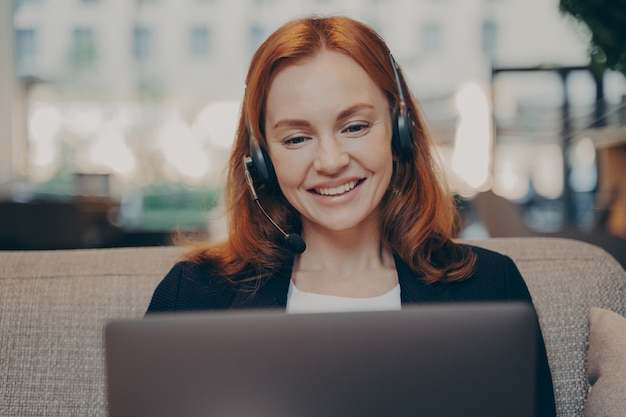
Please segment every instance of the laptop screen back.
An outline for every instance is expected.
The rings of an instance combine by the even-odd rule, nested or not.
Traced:
[[[529,305],[492,303],[417,306],[388,312],[332,313],[287,315],[283,312],[249,311],[214,313],[184,313],[110,322],[105,329],[105,341],[109,413],[111,417],[284,417],[412,417],[493,416],[528,417],[533,415],[534,403],[536,317]]]

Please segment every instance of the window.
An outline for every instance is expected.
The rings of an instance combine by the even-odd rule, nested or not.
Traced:
[[[203,26],[196,26],[191,29],[190,41],[190,45],[191,55],[194,57],[207,57],[210,52],[209,35],[209,31],[207,27]]]
[[[423,47],[426,54],[429,55],[434,55],[440,52],[441,48],[441,26],[437,23],[429,23],[424,26],[424,43]]]
[[[253,24],[250,29],[250,36],[249,43],[251,52],[254,52],[261,44],[265,39],[266,34],[264,28],[257,24]]]
[[[92,66],[95,63],[97,54],[93,30],[89,28],[75,28],[72,33],[71,62],[75,68],[84,68]]]
[[[497,46],[498,27],[496,23],[492,21],[487,21],[483,23],[482,30],[482,44],[483,52],[489,57],[493,59]]]
[[[14,10],[18,11],[17,10],[21,7],[24,6],[40,4],[41,0],[13,0]]]
[[[34,29],[17,29],[15,37],[16,48],[15,50],[17,71],[19,75],[29,75],[35,73],[36,65],[37,46],[36,43],[36,33]]]
[[[151,29],[145,27],[135,26],[133,34],[133,52],[135,59],[140,60],[147,60],[152,54],[152,41],[152,33]]]

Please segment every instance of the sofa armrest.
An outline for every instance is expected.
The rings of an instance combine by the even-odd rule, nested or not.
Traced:
[[[612,256],[600,247],[580,241],[561,238],[526,237],[522,238],[499,238],[467,242],[509,255],[514,260],[526,282],[538,315],[545,342],[554,384],[557,409],[559,417],[582,415],[588,387],[586,376],[586,356],[589,330],[588,319],[590,307],[602,307],[623,315],[626,313],[626,272]]]

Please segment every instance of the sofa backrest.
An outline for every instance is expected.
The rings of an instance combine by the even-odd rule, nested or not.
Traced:
[[[104,361],[102,339],[103,326],[111,319],[142,317],[155,287],[185,250],[178,247],[134,248],[45,251],[0,251],[0,412],[1,416],[106,416]],[[577,241],[549,238],[504,238],[468,242],[504,253],[512,257],[526,280],[537,309],[547,348],[554,381],[559,416],[581,416],[587,386],[584,374],[585,353],[588,329],[587,314],[591,306],[607,308],[624,315],[626,307],[626,273],[616,261],[600,248]]]
[[[105,323],[112,318],[141,317],[144,313],[151,294],[159,281],[177,259],[182,249],[174,247],[154,247],[147,248],[6,252],[0,252],[0,405],[0,416],[106,416],[104,364],[102,342],[102,331]]]

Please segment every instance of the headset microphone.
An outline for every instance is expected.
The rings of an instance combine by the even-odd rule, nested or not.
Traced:
[[[257,195],[250,172],[249,171],[248,166],[253,164],[252,158],[244,156],[243,158],[244,174],[247,185],[251,196],[263,214],[284,237],[283,245],[294,254],[301,254],[306,248],[306,244],[300,235],[292,233],[288,234],[272,219],[262,206]]]

